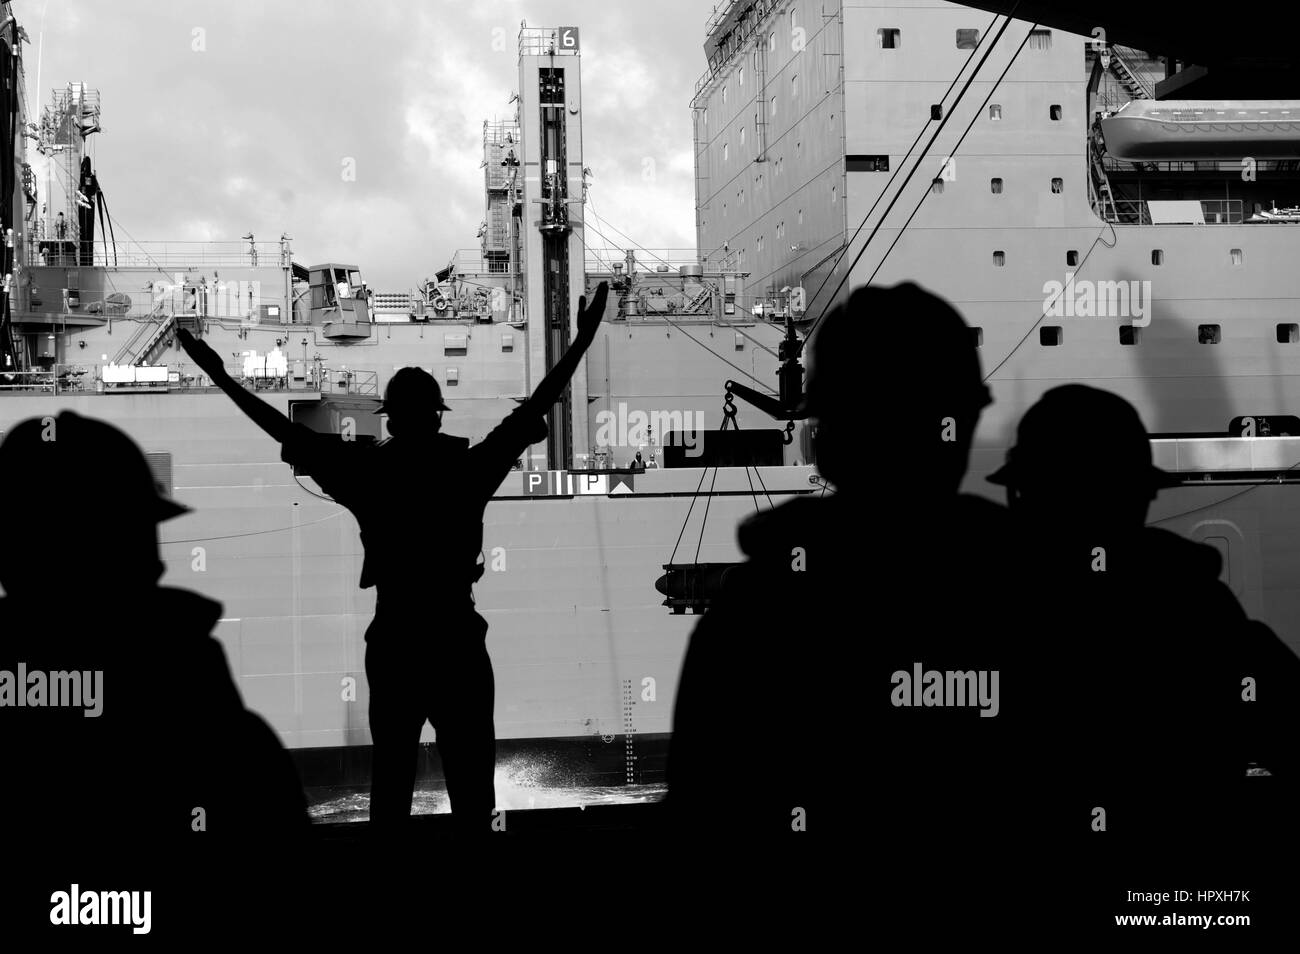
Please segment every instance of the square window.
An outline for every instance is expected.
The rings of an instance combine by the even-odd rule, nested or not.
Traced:
[[[1062,107],[1058,104],[1054,104],[1049,107],[1049,118],[1053,121],[1060,121],[1062,118]]]
[[[979,45],[980,31],[977,29],[956,29],[956,49],[970,50],[974,49]]]
[[[1005,266],[1005,251],[1001,250],[997,250],[993,252],[993,262],[994,266],[999,267]]]
[[[1281,323],[1276,326],[1277,343],[1294,344],[1300,341],[1300,325],[1293,323]]]
[[[936,178],[932,180],[931,190],[932,194],[942,194],[944,191],[944,181],[940,178]]]
[[[1077,250],[1067,250],[1066,257],[1067,266],[1074,267],[1078,265],[1079,261],[1079,254]]]
[[[1063,340],[1063,330],[1061,326],[1044,326],[1040,328],[1040,344],[1044,346],[1060,346]]]
[[[878,41],[882,49],[896,49],[900,47],[901,35],[900,30],[896,28],[883,28],[877,30]]]
[[[1061,194],[1063,191],[1063,179],[1059,177],[1054,177],[1051,181],[1051,191],[1055,194]]]
[[[990,179],[991,192],[994,194],[1001,194],[1003,191],[1003,179],[998,177]]]
[[[990,104],[989,109],[989,118],[993,121],[1000,121],[1002,118],[1002,108],[1000,104]]]
[[[1120,344],[1126,346],[1134,346],[1140,343],[1141,337],[1141,329],[1132,325],[1122,325],[1118,328]]]
[[[1202,344],[1212,344],[1216,345],[1221,343],[1221,326],[1217,324],[1203,324],[1198,326],[1198,341]]]
[[[1151,260],[1153,265],[1158,266],[1162,265],[1164,261],[1164,253],[1162,249],[1153,249],[1151,255]]]

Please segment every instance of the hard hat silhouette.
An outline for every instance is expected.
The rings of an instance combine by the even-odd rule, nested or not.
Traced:
[[[1006,464],[986,478],[992,483],[1020,489],[1049,484],[1072,483],[1095,477],[1108,483],[1114,477],[1151,492],[1183,483],[1177,476],[1153,466],[1148,434],[1134,406],[1118,395],[1078,383],[1051,388],[1025,413],[1017,429],[1017,444],[1008,451]]]
[[[161,522],[191,511],[166,497],[139,447],[128,435],[108,423],[64,410],[55,417],[29,418],[16,425],[0,444],[0,470],[39,493],[37,499],[49,499],[56,514],[67,509],[68,503],[84,503],[112,516]],[[51,511],[37,507],[19,511],[18,523],[30,523]]]
[[[394,411],[450,410],[443,400],[438,382],[430,373],[421,368],[412,366],[399,369],[390,379],[385,390],[385,397],[374,413],[390,413]]]
[[[845,302],[828,313],[811,336],[808,359],[809,382],[801,409],[814,417],[823,416],[837,404],[853,407],[879,399],[898,404],[946,405],[956,410],[980,411],[992,401],[984,383],[972,328],[948,302],[910,282],[890,286],[866,286],[856,289]],[[908,353],[916,355],[916,362],[897,360]]]

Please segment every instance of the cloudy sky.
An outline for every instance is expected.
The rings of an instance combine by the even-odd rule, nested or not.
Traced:
[[[91,152],[120,240],[233,240],[251,230],[262,241],[290,233],[298,262],[341,260],[358,263],[374,289],[408,290],[443,265],[456,248],[473,248],[483,213],[481,142],[483,119],[511,117],[510,94],[517,86],[515,39],[522,19],[534,26],[576,25],[581,29],[585,162],[593,171],[591,195],[596,213],[648,248],[691,248],[695,245],[689,99],[704,63],[701,43],[711,0],[581,2],[565,0],[169,0],[14,0],[13,9],[33,41],[24,53],[29,107],[46,104],[51,90],[79,80],[101,91],[103,132],[91,138]],[[355,159],[356,181],[344,181],[343,163]],[[653,179],[645,178],[646,159],[653,159]]]

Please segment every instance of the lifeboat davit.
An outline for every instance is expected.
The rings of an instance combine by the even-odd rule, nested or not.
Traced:
[[[1106,151],[1113,158],[1126,161],[1239,160],[1249,157],[1256,159],[1300,159],[1300,101],[1174,101],[1134,100],[1101,122]]]

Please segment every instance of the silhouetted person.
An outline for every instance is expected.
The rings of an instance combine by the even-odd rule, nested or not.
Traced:
[[[1075,384],[1050,389],[1024,416],[1005,466],[987,479],[1005,485],[1017,533],[1031,557],[1020,582],[1022,611],[1042,628],[1034,665],[1041,678],[1032,685],[1039,732],[1027,736],[1039,781],[1042,831],[1089,833],[1097,807],[1105,810],[1106,831],[1141,836],[1167,834],[1201,838],[1249,810],[1241,795],[1264,792],[1268,781],[1246,778],[1248,765],[1254,762],[1286,780],[1296,772],[1295,703],[1300,700],[1300,660],[1264,624],[1248,620],[1232,591],[1219,580],[1222,564],[1218,550],[1145,524],[1150,503],[1161,489],[1179,484],[1178,479],[1154,467],[1147,432],[1131,403],[1109,392]],[[1257,702],[1242,701],[1246,678],[1255,680]]]
[[[999,716],[981,717],[977,706],[933,707],[895,705],[893,677],[921,664],[925,670],[996,670],[1002,665],[1001,618],[993,603],[995,587],[1005,588],[1006,510],[991,501],[959,494],[979,413],[989,403],[971,330],[949,304],[911,284],[859,289],[822,321],[811,336],[807,409],[815,423],[816,467],[837,492],[802,496],[748,519],[739,529],[739,546],[749,560],[733,571],[690,639],[678,689],[668,772],[670,814],[678,827],[700,828],[713,834],[790,831],[803,812],[808,829],[835,839],[837,830],[861,824],[884,837],[911,838],[953,829],[970,834],[989,822],[978,813],[1005,750]]]
[[[356,516],[365,550],[360,587],[376,587],[376,614],[365,635],[373,755],[370,814],[375,829],[394,831],[409,817],[418,763],[420,733],[426,719],[433,725],[452,810],[461,831],[489,831],[495,800],[494,681],[485,639],[488,623],[476,612],[471,587],[480,577],[485,506],[526,449],[547,437],[546,413],[560,399],[600,323],[609,289],[601,282],[589,308],[581,297],[577,336],[534,392],[478,445],[440,432],[445,407],[436,379],[418,367],[402,368],[390,379],[380,411],[388,415],[389,439],[376,445],[342,441],[295,424],[230,378],[217,354],[183,330],[178,334],[186,350],[251,419],[283,446],[283,460],[305,469],[331,496]]]
[[[7,779],[0,787],[0,814],[9,837],[42,844],[118,838],[139,849],[165,846],[197,851],[241,839],[303,832],[309,823],[296,769],[268,724],[244,707],[220,643],[210,635],[221,614],[221,605],[187,590],[160,586],[157,524],[187,511],[159,493],[144,456],[131,439],[107,423],[66,412],[17,424],[0,445],[0,471],[35,491],[31,499],[6,511],[6,543],[0,550],[0,580],[6,595],[0,602],[0,745]]]

